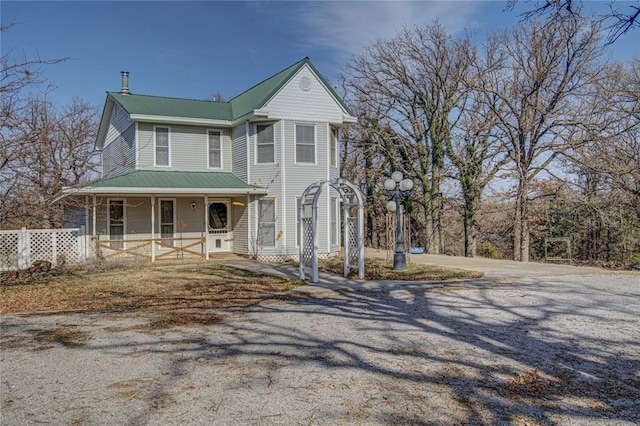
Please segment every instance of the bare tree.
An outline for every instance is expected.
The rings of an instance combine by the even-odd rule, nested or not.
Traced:
[[[33,89],[37,89],[44,79],[42,73],[42,66],[56,64],[67,59],[43,59],[37,53],[31,57],[21,54],[16,54],[10,46],[4,46],[3,52],[0,58],[0,228],[11,225],[20,212],[33,213],[20,202],[27,191],[17,173],[25,157],[24,143],[20,129],[24,127],[31,106],[29,101],[28,92]],[[0,35],[10,30],[16,23],[11,23],[0,27]]]
[[[425,245],[430,253],[440,253],[443,249],[441,214],[443,206],[441,187],[445,162],[445,145],[459,116],[467,88],[466,78],[471,71],[472,58],[474,54],[469,37],[454,39],[448,35],[442,26],[436,23],[425,27],[405,28],[390,40],[377,42],[367,48],[365,53],[356,58],[346,71],[349,88],[352,95],[370,114],[368,121],[377,132],[374,136],[379,151],[387,160],[393,169],[401,170],[407,177],[417,180],[426,232],[417,242]]]
[[[483,89],[494,101],[490,103],[493,112],[499,121],[497,125],[506,144],[513,169],[513,177],[516,182],[516,196],[514,222],[514,260],[528,261],[530,236],[528,210],[530,183],[543,172],[547,171],[558,155],[574,147],[582,138],[576,138],[576,132],[588,118],[586,112],[580,110],[581,97],[588,96],[591,86],[592,68],[601,51],[599,44],[600,25],[577,16],[572,16],[568,19],[555,20],[545,23],[532,20],[511,30],[498,33],[491,37],[487,49],[495,55],[497,63],[505,64],[488,71],[484,77]]]
[[[11,160],[3,171],[3,180],[0,184],[2,199],[0,206],[0,216],[3,220],[3,227],[33,226],[38,227],[62,226],[64,205],[74,201],[70,199],[63,203],[51,205],[46,201],[59,193],[65,187],[77,185],[93,177],[98,164],[93,148],[97,126],[97,109],[77,99],[70,105],[58,111],[45,95],[29,97],[23,108],[13,116],[11,127],[6,129],[15,143],[6,148]]]
[[[475,90],[451,138],[447,141],[446,148],[447,157],[454,167],[454,178],[459,182],[463,200],[464,256],[473,258],[476,254],[477,214],[480,208],[482,194],[486,187],[509,160],[505,152],[503,141],[496,136],[497,119],[492,111],[496,106],[489,104],[494,100],[480,90]],[[483,75],[486,68],[480,67],[478,75]]]
[[[607,2],[609,9],[608,13],[599,14],[599,19],[608,31],[607,42],[609,44],[614,42],[621,36],[631,31],[640,27],[640,0],[636,0],[636,4],[631,4],[628,2],[619,2],[612,0]],[[582,1],[578,0],[529,0],[526,2],[534,4],[533,8],[521,14],[525,19],[529,19],[546,16],[549,20],[571,18],[579,17],[582,12]],[[512,10],[522,0],[507,0],[507,9]]]

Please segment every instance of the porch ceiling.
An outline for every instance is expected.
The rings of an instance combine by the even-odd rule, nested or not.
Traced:
[[[251,194],[260,195],[267,194],[267,188],[249,185],[232,173],[224,172],[193,172],[137,170],[130,172],[101,179],[80,187],[72,188],[65,190],[58,196],[50,201],[55,202],[69,195],[118,194],[118,195],[137,194],[150,194],[219,195],[244,195]]]

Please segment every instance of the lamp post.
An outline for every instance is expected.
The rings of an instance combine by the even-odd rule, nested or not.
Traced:
[[[391,178],[386,180],[384,184],[385,189],[390,192],[391,200],[385,205],[390,212],[396,212],[396,247],[394,255],[393,270],[407,270],[406,259],[403,246],[403,235],[401,214],[400,201],[401,197],[405,197],[409,195],[409,191],[413,188],[414,182],[409,179],[404,179],[402,172],[396,171],[392,173]]]

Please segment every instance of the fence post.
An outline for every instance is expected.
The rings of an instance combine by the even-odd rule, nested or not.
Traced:
[[[23,269],[27,268],[30,264],[30,259],[29,236],[26,227],[22,227],[18,235],[18,243],[17,241],[18,248],[18,252],[17,265],[18,269]]]
[[[52,260],[52,264],[57,266],[58,265],[57,258],[57,243],[58,231],[55,231],[55,230],[51,232]]]
[[[86,262],[87,258],[86,241],[85,237],[86,233],[86,229],[84,225],[81,225],[80,227],[78,236],[77,241],[78,250],[80,257],[83,262]]]

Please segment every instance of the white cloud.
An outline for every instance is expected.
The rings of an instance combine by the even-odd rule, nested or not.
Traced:
[[[469,1],[461,2],[449,1],[332,1],[330,2],[307,2],[288,4],[294,7],[290,10],[308,31],[302,35],[306,41],[320,47],[326,47],[341,51],[343,56],[349,57],[354,54],[360,53],[364,47],[379,39],[390,39],[404,26],[409,26],[429,24],[437,20],[446,28],[449,33],[454,34],[478,25],[476,19],[483,6],[477,2]]]

